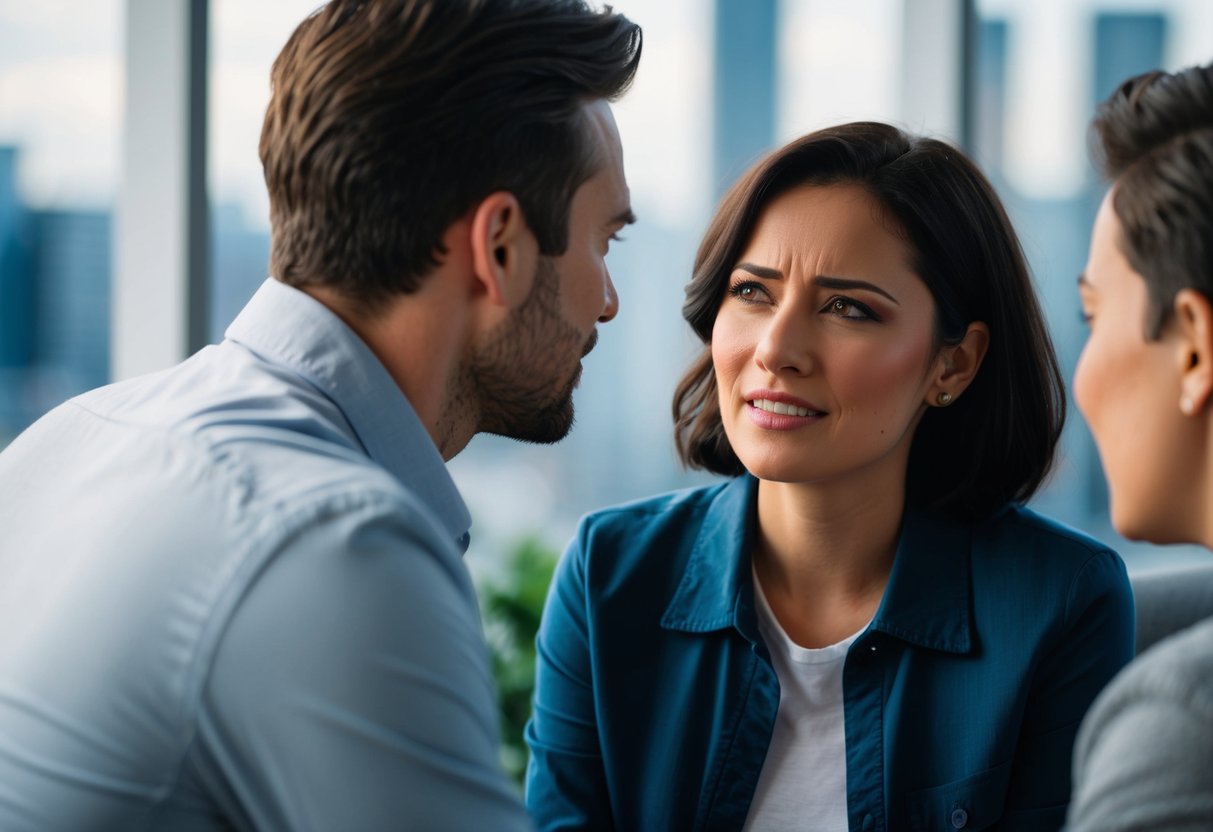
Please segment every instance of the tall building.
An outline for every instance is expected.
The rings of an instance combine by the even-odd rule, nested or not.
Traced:
[[[34,342],[33,289],[30,261],[30,232],[27,215],[18,197],[16,186],[17,149],[10,147],[0,147],[0,371],[28,366],[33,360]]]
[[[34,287],[31,265],[31,234],[28,216],[18,197],[16,186],[16,167],[18,156],[16,148],[0,146],[0,447],[26,423],[26,394],[29,371],[34,355]]]
[[[15,183],[17,148],[0,147],[0,445],[47,410],[72,395],[106,382],[108,376],[111,254],[111,220],[108,211],[30,211],[22,202]]]
[[[35,316],[35,362],[39,370],[52,378],[51,384],[68,396],[107,382],[109,363],[111,261],[111,215],[105,211],[76,211],[56,210],[34,212],[34,256],[32,262],[36,291]]]

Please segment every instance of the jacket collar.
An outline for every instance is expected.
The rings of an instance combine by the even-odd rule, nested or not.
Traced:
[[[706,512],[681,581],[662,619],[662,626],[668,629],[690,632],[708,632],[734,626],[754,642],[757,631],[756,619],[753,614],[753,599],[750,548],[754,533],[757,480],[749,475],[733,479],[720,487]],[[739,607],[744,610],[748,605],[748,615],[738,616]]]
[[[954,653],[968,653],[972,646],[970,607],[970,526],[907,507],[894,563],[882,601],[870,628],[924,648]],[[754,604],[750,553],[754,537],[757,479],[745,474],[721,486],[707,510],[681,580],[662,618],[662,627],[696,634],[733,627],[753,643],[759,641]]]

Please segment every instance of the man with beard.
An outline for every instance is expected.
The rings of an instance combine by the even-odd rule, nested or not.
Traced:
[[[530,823],[496,761],[498,737],[493,687],[471,583],[461,559],[471,518],[444,466],[478,431],[549,443],[568,433],[580,362],[619,303],[604,262],[610,240],[632,218],[617,131],[607,102],[624,93],[640,59],[640,31],[624,17],[568,0],[334,0],[299,25],[276,60],[260,148],[272,210],[271,274],[221,341],[169,370],[91,391],[45,415],[0,455],[0,828],[7,830],[176,829],[525,829]]]

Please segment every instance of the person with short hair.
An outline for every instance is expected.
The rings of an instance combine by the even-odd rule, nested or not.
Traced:
[[[1017,238],[989,182],[956,148],[878,123],[853,123],[810,133],[760,160],[724,197],[699,249],[682,314],[705,345],[673,396],[677,446],[684,462],[726,477],[724,482],[600,511],[585,518],[559,564],[537,639],[538,661],[526,799],[540,829],[747,830],[1056,829],[1063,821],[1069,797],[1069,760],[1077,725],[1095,695],[1133,654],[1133,602],[1123,563],[1108,547],[1023,507],[1046,476],[1064,420],[1064,386]]]
[[[569,432],[582,359],[619,304],[604,258],[615,233],[633,220],[619,137],[609,104],[628,88],[640,58],[641,30],[623,16],[576,0],[333,0],[300,23],[276,60],[260,148],[270,200],[273,273],[230,326],[223,340],[170,369],[85,393],[38,420],[0,456],[0,829],[45,832],[125,829],[524,830],[532,824],[498,761],[499,737],[494,687],[471,580],[463,561],[471,518],[445,466],[478,432],[553,443]]]
[[[1173,73],[1154,71],[1129,78],[1099,107],[1093,125],[1104,173],[1111,184],[1095,220],[1087,263],[1078,288],[1090,333],[1074,375],[1074,397],[1094,436],[1109,485],[1111,522],[1127,538],[1161,543],[1192,542],[1213,548],[1213,515],[1209,510],[1213,480],[1213,63]],[[1130,830],[1209,830],[1213,823],[1213,620],[1208,619],[1151,647],[1120,674],[1094,704],[1080,731],[1074,758],[1075,796],[1067,826],[1076,832]]]

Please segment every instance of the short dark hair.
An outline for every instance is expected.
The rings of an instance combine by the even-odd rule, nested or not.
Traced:
[[[698,251],[682,314],[706,346],[677,387],[673,404],[677,448],[685,465],[734,476],[744,471],[723,430],[710,351],[711,332],[732,271],[762,209],[783,192],[800,185],[857,184],[873,196],[916,253],[914,269],[935,298],[935,347],[960,342],[971,322],[984,321],[990,329],[990,343],[981,368],[964,395],[947,408],[928,408],[913,438],[907,478],[907,501],[957,517],[986,517],[1009,502],[1028,500],[1049,472],[1065,417],[1064,383],[1016,234],[992,186],[971,161],[942,141],[911,136],[887,124],[861,122],[827,128],[802,137],[762,159],[733,186],[721,202]]]
[[[1107,178],[1114,182],[1112,205],[1121,226],[1120,247],[1133,269],[1145,279],[1149,306],[1145,326],[1147,339],[1157,339],[1169,317],[1176,292],[1191,287],[1213,300],[1213,63],[1173,73],[1153,71],[1126,80],[1098,109],[1091,130],[1098,141],[1095,151]]]
[[[581,0],[333,0],[299,24],[273,65],[271,98],[262,130],[260,153],[269,194],[272,231],[271,271],[290,285],[325,285],[364,303],[415,290],[444,252],[440,239],[447,228],[491,192],[505,190],[515,194],[543,255],[559,255],[568,247],[568,211],[573,194],[602,164],[591,141],[583,104],[598,99],[614,100],[628,88],[639,62],[641,29],[608,7],[596,12]]]

